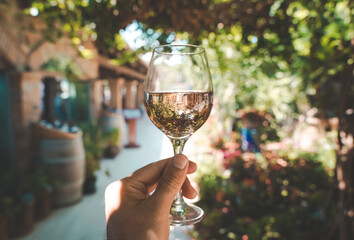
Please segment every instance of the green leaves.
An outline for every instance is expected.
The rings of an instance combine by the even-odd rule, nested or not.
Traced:
[[[81,70],[74,60],[70,57],[63,56],[59,56],[51,59],[44,64],[41,68],[42,69],[48,70],[56,72],[60,72],[65,74],[65,76],[69,81],[74,82],[81,76],[82,76],[82,72]],[[87,53],[84,53],[85,49],[83,49],[83,54],[87,56],[89,59],[90,54],[86,52]]]
[[[209,47],[208,53],[213,76],[220,89],[229,89],[224,100],[236,99],[245,106],[253,106],[258,98],[258,87],[265,89],[268,82],[282,81],[279,74],[292,79],[299,79],[304,83],[296,85],[302,88],[292,90],[294,99],[299,96],[296,92],[310,90],[316,94],[311,97],[313,106],[334,112],[338,106],[330,104],[322,104],[323,96],[338,96],[342,94],[334,89],[332,82],[340,81],[342,72],[348,65],[353,64],[350,41],[354,36],[354,30],[352,26],[353,12],[353,3],[348,0],[332,0],[324,2],[320,0],[307,1],[305,0],[247,1],[240,4],[240,0],[218,1],[150,1],[71,0],[67,1],[58,0],[54,1],[36,0],[31,5],[39,10],[39,16],[48,24],[44,34],[47,38],[53,40],[67,32],[74,38],[91,38],[103,54],[114,55],[125,48],[126,44],[118,31],[123,29],[135,19],[145,44],[139,51],[146,51],[148,46],[154,46],[159,43],[169,43],[176,39],[192,43],[202,44]],[[135,60],[139,53],[127,51],[114,61],[119,65]],[[231,105],[226,112],[234,115]],[[279,105],[290,103],[279,99]],[[230,104],[225,102],[225,106]]]

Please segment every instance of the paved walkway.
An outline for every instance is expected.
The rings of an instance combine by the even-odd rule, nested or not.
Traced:
[[[97,192],[91,195],[85,195],[81,202],[70,206],[54,210],[48,218],[36,224],[34,231],[19,240],[101,240],[105,239],[105,222],[103,197],[106,186],[111,182],[124,177],[141,167],[159,159],[173,155],[171,144],[168,140],[150,121],[145,114],[142,119],[138,121],[137,132],[137,143],[142,146],[137,149],[123,149],[114,160],[102,160],[101,169],[98,173]],[[183,240],[190,239],[184,233],[186,228],[177,227],[172,229],[170,239],[179,240]],[[106,176],[105,172],[107,169],[110,173],[110,177]]]

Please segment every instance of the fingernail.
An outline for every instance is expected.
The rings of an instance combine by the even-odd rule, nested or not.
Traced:
[[[184,169],[188,161],[188,159],[183,155],[179,155],[181,154],[174,156],[173,159],[173,163],[174,167],[175,167],[182,170],[183,169]]]

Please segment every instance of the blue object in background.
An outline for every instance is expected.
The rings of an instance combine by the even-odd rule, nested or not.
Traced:
[[[242,142],[242,146],[241,147],[243,151],[258,152],[260,152],[260,149],[256,142],[255,142],[254,137],[257,133],[257,130],[255,129],[242,128],[241,131]]]

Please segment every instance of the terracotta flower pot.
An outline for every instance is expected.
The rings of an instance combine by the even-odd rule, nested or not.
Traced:
[[[50,189],[44,189],[41,193],[37,195],[35,205],[35,220],[39,221],[44,219],[48,217],[51,213],[52,205],[52,190]]]
[[[18,237],[23,236],[29,233],[33,230],[34,226],[35,201],[34,200],[33,194],[29,193],[28,194],[24,194],[21,198],[22,205],[21,209],[15,217],[11,223],[10,230],[10,237]]]
[[[113,159],[117,156],[120,151],[119,147],[117,146],[115,146],[111,145],[107,147],[104,152],[104,157],[109,159]]]
[[[7,240],[8,238],[8,222],[7,217],[0,217],[0,240]]]

